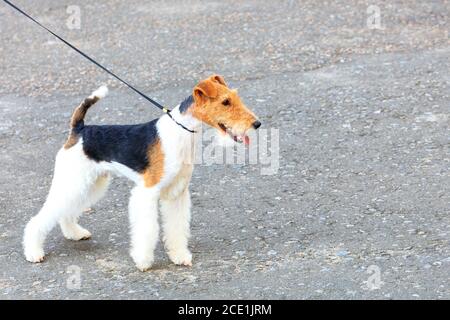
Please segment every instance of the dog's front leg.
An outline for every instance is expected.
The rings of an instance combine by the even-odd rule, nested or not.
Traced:
[[[178,265],[192,266],[192,255],[188,248],[188,240],[190,236],[190,219],[191,215],[190,210],[191,205],[189,189],[186,187],[184,191],[175,197],[161,197],[161,208],[163,232],[163,237],[168,255],[172,262]]]
[[[158,215],[158,205],[159,191],[155,188],[147,188],[143,186],[137,186],[132,190],[129,205],[129,214],[131,233],[131,247],[130,254],[139,270],[144,271],[148,270],[151,267],[154,260],[154,252],[158,239],[159,234]]]

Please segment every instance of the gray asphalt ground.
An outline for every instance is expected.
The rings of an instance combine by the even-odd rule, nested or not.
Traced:
[[[191,248],[195,256],[192,269],[172,265],[159,244],[154,269],[142,274],[129,259],[127,204],[131,183],[116,177],[106,198],[94,207],[94,212],[83,217],[81,223],[94,234],[92,240],[80,242],[66,241],[56,227],[47,240],[45,263],[34,265],[24,261],[20,242],[25,223],[40,210],[50,185],[55,154],[67,137],[69,117],[76,104],[102,83],[108,83],[112,93],[88,113],[88,124],[137,123],[157,117],[160,112],[0,2],[0,298],[47,299],[170,299],[224,298],[281,299],[401,299],[450,298],[450,80],[449,1],[134,1],[18,1],[14,1],[43,22],[150,94],[172,107],[188,95],[197,81],[213,73],[221,73],[232,86],[238,87],[244,100],[260,117],[265,129],[279,129],[279,168],[275,175],[261,175],[262,164],[197,166],[191,183],[193,212]],[[81,9],[81,29],[68,29],[66,6],[76,4]],[[370,29],[367,24],[369,4],[380,6],[381,29]],[[69,286],[75,269],[80,268],[80,289]]]

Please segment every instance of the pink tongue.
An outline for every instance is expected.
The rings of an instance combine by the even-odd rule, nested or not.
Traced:
[[[244,143],[247,145],[249,145],[250,141],[249,137],[246,135],[245,135],[244,139]]]

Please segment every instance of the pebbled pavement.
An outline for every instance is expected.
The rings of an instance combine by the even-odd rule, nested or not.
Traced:
[[[159,245],[154,269],[144,274],[136,270],[128,254],[127,201],[131,183],[116,177],[107,196],[80,222],[93,233],[93,240],[78,242],[66,241],[57,229],[48,237],[46,262],[38,265],[27,264],[21,253],[21,238],[25,223],[40,209],[50,186],[54,155],[67,137],[69,116],[79,101],[102,83],[108,83],[112,93],[88,114],[88,123],[137,123],[156,117],[159,113],[105,74],[1,3],[0,8],[0,289],[0,298],[43,299],[179,299],[216,298],[279,299],[399,299],[450,298],[450,179],[450,82],[449,1],[440,1],[278,1],[77,1],[81,14],[81,29],[70,30],[67,25],[69,1],[14,1],[21,7],[125,78],[170,106],[182,101],[199,79],[214,72],[223,74],[261,118],[265,129],[279,129],[279,169],[275,175],[261,175],[262,164],[196,166],[192,182],[193,212],[191,248],[194,254],[194,267],[185,268],[172,265]],[[379,5],[382,29],[369,29],[366,22],[368,5]],[[73,276],[80,270],[81,283],[77,290]]]

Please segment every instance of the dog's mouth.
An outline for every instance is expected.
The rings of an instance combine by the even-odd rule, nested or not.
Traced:
[[[250,141],[249,137],[244,133],[244,134],[237,135],[233,134],[232,129],[222,123],[218,123],[218,125],[221,130],[224,134],[226,134],[232,138],[235,142],[239,143],[243,143],[243,142],[247,145],[249,145]]]

